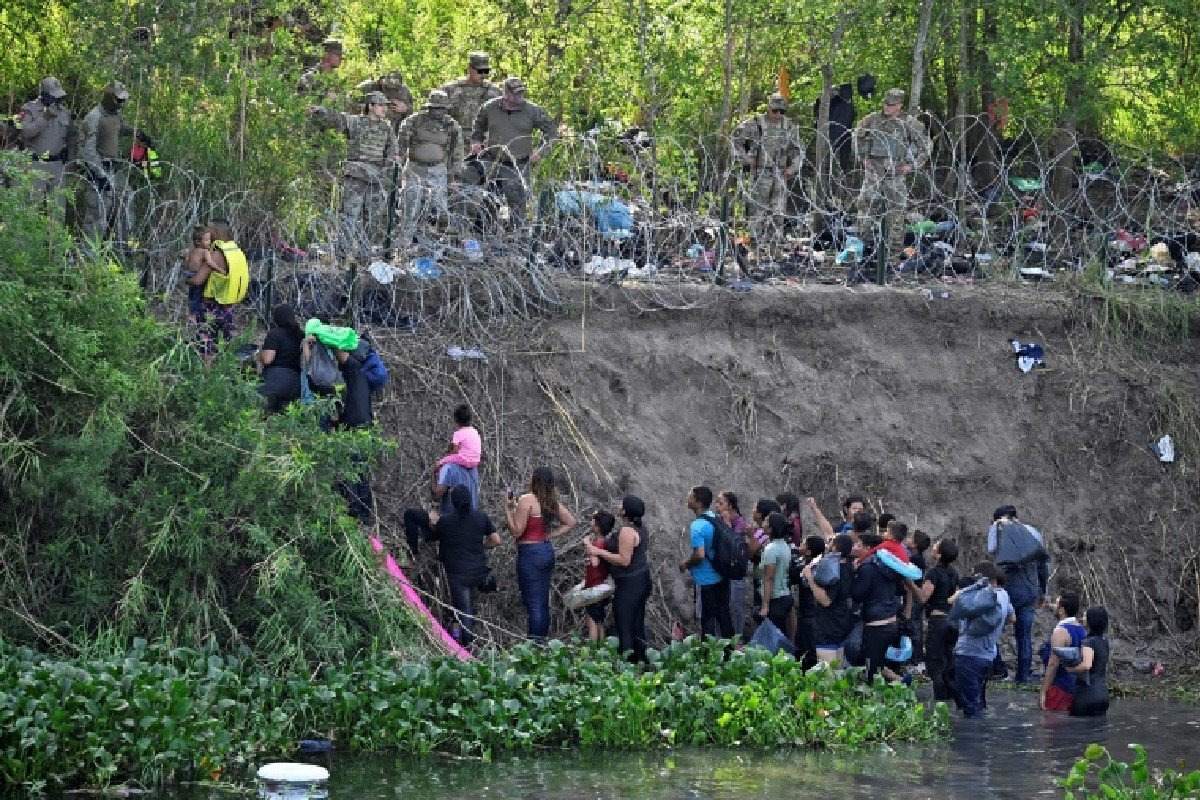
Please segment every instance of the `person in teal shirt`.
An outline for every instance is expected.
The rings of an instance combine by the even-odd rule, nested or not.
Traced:
[[[790,521],[781,513],[772,513],[767,520],[767,529],[771,539],[762,552],[758,569],[763,591],[762,606],[757,616],[770,620],[782,633],[787,631],[787,618],[792,609],[794,601],[788,581],[788,573],[791,557],[791,550],[787,540],[793,529]]]

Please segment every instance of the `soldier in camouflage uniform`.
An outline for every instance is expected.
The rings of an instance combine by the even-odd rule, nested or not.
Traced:
[[[61,104],[66,94],[57,78],[47,77],[41,81],[38,99],[25,103],[17,117],[17,124],[21,141],[29,152],[33,160],[31,168],[38,176],[36,190],[41,197],[62,187],[64,165],[68,157],[68,144],[71,127],[71,113]]]
[[[401,123],[413,112],[413,96],[411,91],[404,81],[399,71],[391,71],[377,79],[373,79],[361,82],[356,86],[356,90],[364,96],[368,93],[376,91],[382,92],[389,101],[388,118],[394,129],[398,130]]]
[[[863,183],[857,200],[858,216],[857,229],[861,238],[879,243],[878,227],[880,219],[886,217],[888,225],[886,246],[889,260],[899,260],[903,240],[908,193],[906,175],[926,165],[931,153],[932,143],[927,133],[915,118],[903,112],[905,91],[893,87],[884,93],[883,109],[867,115],[854,130],[852,142],[855,156],[861,162],[864,173]]]
[[[303,73],[298,83],[297,92],[303,95],[310,95],[315,102],[333,108],[342,107],[345,99],[343,90],[335,73],[343,62],[344,50],[342,41],[330,39],[323,42],[324,55],[316,65]]]
[[[789,193],[788,186],[802,168],[804,150],[796,124],[786,116],[787,100],[778,92],[769,97],[767,112],[748,119],[737,126],[731,137],[734,160],[748,171],[748,178],[743,184],[747,213],[756,245],[771,255],[780,241]]]
[[[402,123],[397,138],[400,160],[405,165],[402,195],[402,224],[400,241],[405,245],[411,243],[417,229],[427,199],[441,216],[448,216],[448,178],[458,172],[464,160],[464,142],[461,127],[449,113],[449,98],[443,90],[431,90],[425,107]]]
[[[81,228],[85,235],[97,238],[106,237],[109,232],[107,223],[109,219],[123,220],[127,201],[128,151],[120,146],[121,136],[136,136],[149,147],[149,137],[128,125],[120,114],[130,95],[122,83],[114,81],[104,87],[101,103],[92,109],[82,120],[80,157],[88,173],[87,182],[83,189],[83,209]]]
[[[450,105],[449,112],[466,135],[470,135],[480,108],[487,102],[502,95],[500,87],[486,79],[490,72],[490,60],[487,53],[475,51],[469,54],[467,70],[467,76],[450,82],[440,88],[448,95]],[[482,185],[484,172],[475,156],[471,156],[466,161],[459,177],[465,184]]]
[[[395,134],[387,118],[388,100],[381,92],[371,92],[366,96],[367,112],[363,115],[355,115],[311,105],[308,110],[320,123],[348,136],[347,159],[343,168],[342,205],[342,228],[344,236],[354,241],[365,234],[369,242],[373,238],[382,219],[388,193],[385,183],[388,178],[387,166],[398,158]]]

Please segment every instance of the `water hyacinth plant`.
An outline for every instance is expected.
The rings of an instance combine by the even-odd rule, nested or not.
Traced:
[[[634,667],[620,658],[611,642],[598,647],[554,642],[544,647],[524,645],[492,658],[466,662],[444,657],[417,664],[399,664],[390,654],[283,678],[258,668],[245,652],[237,655],[136,644],[130,651],[105,658],[58,660],[6,645],[0,653],[0,778],[7,785],[102,786],[128,781],[157,786],[194,778],[238,777],[246,766],[292,753],[301,737],[329,737],[343,751],[392,751],[414,755],[446,752],[488,759],[498,752],[550,747],[638,749],[678,746],[778,747],[853,747],[875,742],[926,739],[944,734],[948,727],[944,706],[931,711],[904,685],[863,684],[860,671],[803,670],[797,661],[753,648],[727,655],[720,643],[690,639],[651,653],[648,667]]]

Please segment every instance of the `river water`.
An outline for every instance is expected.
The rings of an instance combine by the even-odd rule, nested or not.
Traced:
[[[882,746],[856,752],[784,751],[776,753],[689,749],[643,752],[558,752],[500,758],[491,764],[435,758],[415,760],[395,756],[333,757],[324,764],[331,769],[330,800],[428,800],[448,798],[478,800],[619,800],[658,798],[673,800],[746,800],[750,798],[888,798],[1017,798],[1062,796],[1056,784],[1091,741],[1103,744],[1119,759],[1126,760],[1128,743],[1145,744],[1154,767],[1174,767],[1185,758],[1192,769],[1200,765],[1200,714],[1195,707],[1148,701],[1116,700],[1106,720],[1076,719],[1037,710],[1035,694],[989,692],[990,716],[980,722],[955,717],[953,739],[929,744]],[[172,794],[190,800],[208,800],[218,795],[197,792]]]

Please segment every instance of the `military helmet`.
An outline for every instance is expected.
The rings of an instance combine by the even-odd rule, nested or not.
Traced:
[[[63,89],[59,80],[51,75],[43,79],[40,84],[40,92],[54,98],[59,99],[65,97],[67,93]]]
[[[883,96],[883,105],[892,105],[903,104],[905,100],[906,94],[903,89],[895,88],[891,88],[886,91]]]
[[[468,57],[468,63],[470,67],[476,70],[490,70],[490,61],[489,56],[486,52],[478,51],[472,51]]]
[[[124,101],[128,100],[130,96],[128,91],[124,84],[118,81],[112,81],[103,88],[103,94],[112,96],[118,100]]]
[[[377,104],[382,105],[387,105],[389,101],[382,91],[371,91],[366,93],[363,101],[368,105],[373,105]]]
[[[429,92],[426,104],[426,108],[433,108],[448,109],[450,106],[450,100],[449,96],[444,90],[438,89],[434,89]]]
[[[774,110],[786,110],[788,106],[787,100],[781,93],[777,92],[771,95],[768,100],[768,108]]]
[[[402,75],[398,70],[393,70],[386,73],[380,77],[378,82],[380,87],[385,90],[392,89],[399,89],[404,83]]]

